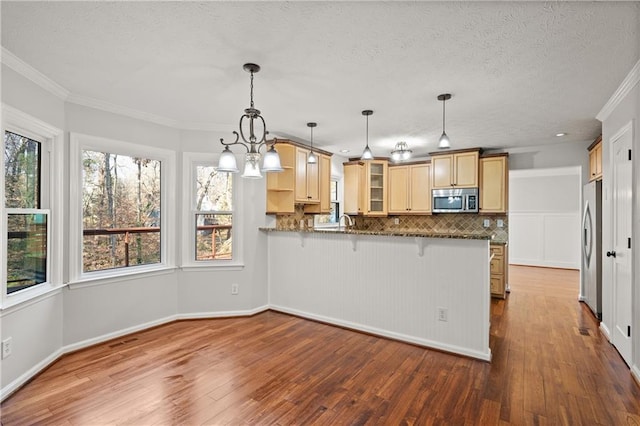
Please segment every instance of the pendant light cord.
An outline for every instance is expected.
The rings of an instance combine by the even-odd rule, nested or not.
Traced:
[[[369,115],[366,115],[366,146],[368,149],[368,123]]]
[[[445,132],[445,107],[446,99],[444,99],[443,102],[443,135]]]

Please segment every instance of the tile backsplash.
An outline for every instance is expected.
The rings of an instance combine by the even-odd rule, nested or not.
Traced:
[[[374,217],[352,216],[356,229],[378,232],[389,231],[400,231],[434,233],[455,233],[485,235],[494,235],[495,240],[504,242],[508,241],[508,215],[496,215],[488,216],[472,214],[435,214],[433,215],[404,215],[381,217]],[[304,213],[302,205],[298,205],[294,214],[284,215],[278,215],[276,219],[276,228],[280,230],[293,230],[313,228],[313,215]],[[489,227],[485,228],[483,225],[485,220],[489,220]],[[497,226],[499,220],[503,221],[503,227]],[[394,224],[397,218],[398,224]]]

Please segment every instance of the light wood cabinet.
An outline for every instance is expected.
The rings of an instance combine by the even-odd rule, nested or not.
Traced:
[[[490,244],[490,252],[492,256],[490,263],[490,291],[492,297],[504,298],[506,297],[506,293],[508,278],[508,253],[506,244]]]
[[[387,216],[387,184],[388,162],[385,160],[370,160],[368,161],[357,161],[349,162],[344,164],[344,212],[347,214],[358,214],[366,216]]]
[[[325,214],[331,212],[331,159],[329,156],[318,154],[319,190],[319,203],[315,204],[305,204],[304,211],[308,213],[320,213]]]
[[[274,142],[284,171],[277,173],[267,173],[267,197],[266,214],[289,214],[294,213],[296,204],[311,205],[317,205],[316,209],[318,213],[330,211],[330,202],[328,193],[330,186],[330,153],[314,151],[318,156],[319,160],[317,164],[308,164],[307,159],[310,152],[307,148],[287,139],[279,139]],[[326,200],[321,200],[322,188],[326,188],[327,195]],[[325,202],[324,210],[322,210],[321,201]],[[324,166],[326,174],[320,173]]]
[[[388,167],[389,182],[388,201],[388,214],[431,214],[431,163],[412,164],[412,165],[392,166]]]
[[[600,135],[588,148],[589,154],[589,179],[590,181],[602,179],[602,139]]]
[[[485,157],[479,159],[480,180],[479,193],[480,202],[479,205],[479,214],[508,213],[508,154],[497,154]]]
[[[307,149],[296,147],[296,175],[295,196],[296,202],[303,204],[310,203],[320,203],[319,163],[312,164],[308,164],[307,161],[310,151]]]
[[[431,164],[431,183],[433,189],[452,188],[474,188],[478,187],[478,170],[479,150],[474,149],[444,154],[439,153],[431,153],[432,157]]]

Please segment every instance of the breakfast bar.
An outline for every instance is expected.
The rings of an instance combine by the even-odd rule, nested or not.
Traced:
[[[490,235],[451,233],[387,232],[307,230],[296,231],[261,228],[268,236],[268,261],[269,303],[272,309],[369,333],[488,361],[492,358],[489,346],[490,302]]]

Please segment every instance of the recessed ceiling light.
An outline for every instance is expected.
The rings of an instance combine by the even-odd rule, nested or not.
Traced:
[[[340,152],[343,153],[348,153],[351,151],[347,149],[341,149]]]
[[[554,136],[558,137],[562,137],[567,135],[567,133],[561,132],[559,133],[558,133]]]

